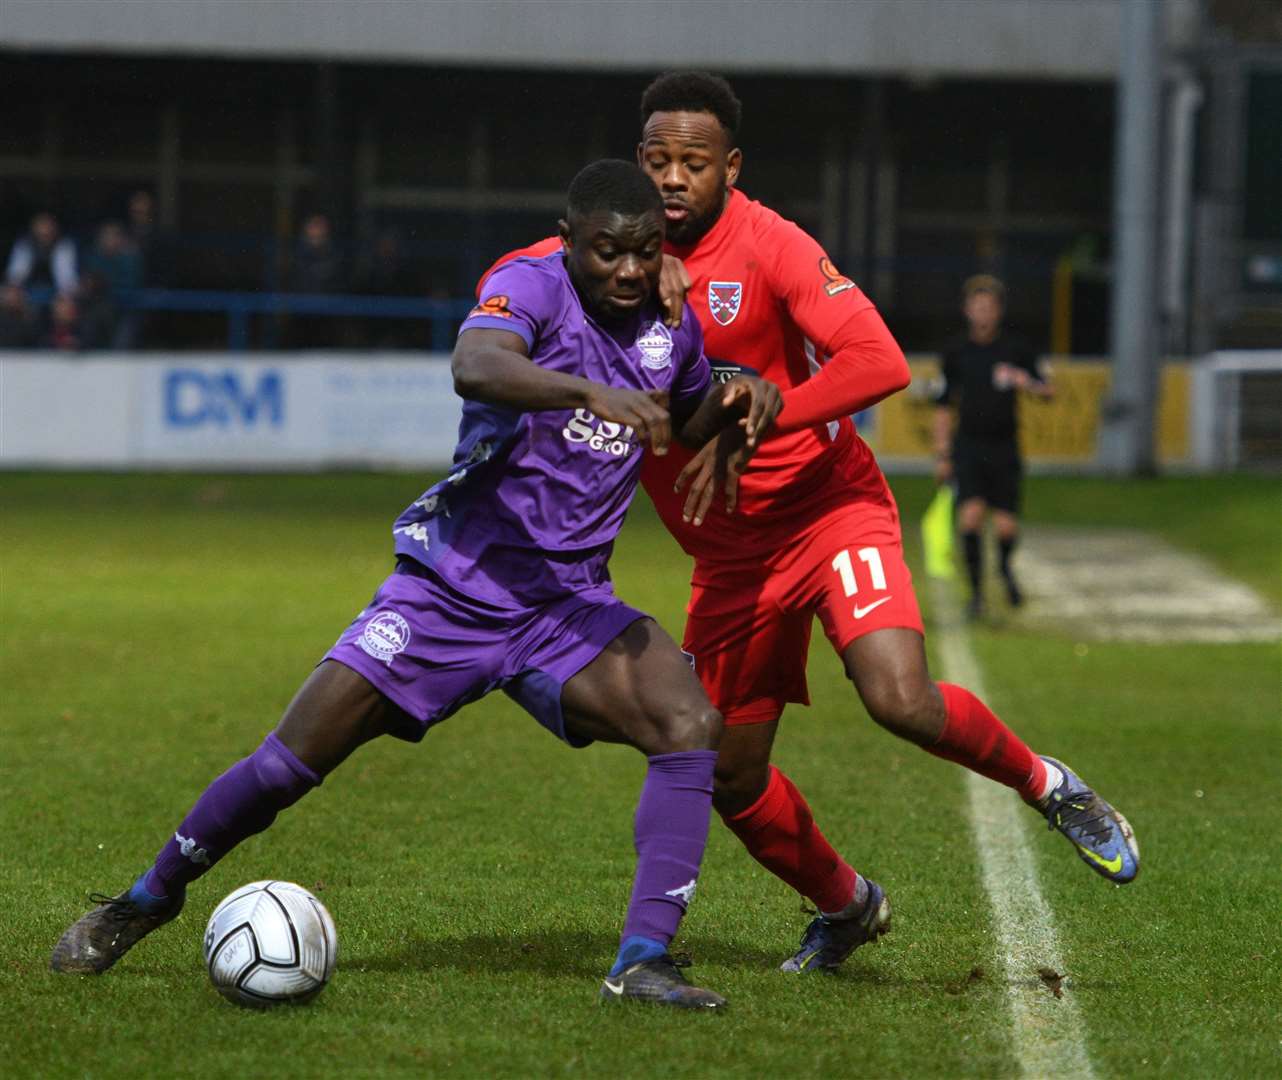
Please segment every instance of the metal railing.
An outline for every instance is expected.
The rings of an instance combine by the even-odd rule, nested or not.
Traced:
[[[326,294],[168,289],[146,288],[112,295],[112,300],[121,311],[202,312],[224,313],[227,318],[227,347],[229,351],[246,351],[250,346],[251,317],[255,315],[298,315],[332,317],[421,319],[429,323],[431,349],[449,352],[452,348],[455,329],[473,305],[472,300]],[[44,306],[53,299],[53,291],[47,287],[28,291],[33,305]]]

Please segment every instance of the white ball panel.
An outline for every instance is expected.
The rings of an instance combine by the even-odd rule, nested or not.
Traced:
[[[260,965],[252,970],[240,983],[244,990],[259,997],[268,998],[275,1000],[289,1000],[320,989],[319,981],[297,969],[279,969]]]
[[[242,926],[215,944],[215,949],[209,963],[210,977],[219,987],[234,987],[244,972],[257,961],[251,929],[247,926]]]
[[[293,965],[298,961],[294,930],[278,897],[269,889],[257,894],[256,903],[251,919],[262,958],[270,963]]]

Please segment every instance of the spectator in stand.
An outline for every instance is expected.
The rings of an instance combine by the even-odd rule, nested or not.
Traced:
[[[330,219],[323,213],[313,213],[305,220],[294,254],[290,286],[292,291],[300,293],[333,293],[343,290],[341,257],[333,238]],[[323,316],[301,317],[295,316],[287,341],[293,348],[319,348],[330,347],[337,343],[339,327],[335,319]]]
[[[42,339],[41,344],[45,347],[63,351],[78,351],[82,344],[80,310],[74,294],[63,292],[56,295],[50,307],[50,321],[48,329]]]
[[[386,228],[379,233],[374,243],[359,262],[355,280],[355,291],[367,295],[399,296],[418,295],[422,292],[420,277],[404,257],[402,241],[399,231],[393,228]]]
[[[131,195],[127,205],[126,232],[141,261],[141,282],[144,287],[155,288],[175,287],[176,240],[172,232],[156,224],[154,199],[150,192],[140,189]]]
[[[63,293],[73,293],[79,283],[75,244],[69,239],[61,237],[59,225],[52,212],[42,211],[32,217],[29,232],[15,242],[11,251],[5,275],[7,283],[30,289],[50,286]]]
[[[404,257],[400,232],[388,227],[380,231],[374,243],[359,261],[353,284],[353,291],[368,296],[419,296],[423,293],[421,277]],[[375,348],[392,349],[403,348],[426,338],[421,322],[388,318],[368,318],[361,337],[364,344]]]
[[[25,291],[21,286],[6,284],[0,287],[0,349],[17,349],[34,347],[40,338],[38,321]]]
[[[333,238],[331,222],[325,214],[317,213],[306,218],[295,252],[291,285],[293,291],[307,293],[331,293],[341,291],[343,286],[341,258]]]
[[[143,188],[132,192],[127,204],[126,233],[140,261],[140,285],[147,288],[170,288],[176,286],[177,243],[173,233],[157,224],[154,199],[151,193]],[[156,313],[132,312],[134,340],[129,347],[137,347],[154,336],[152,332],[157,317]]]
[[[79,317],[79,347],[84,350],[103,350],[131,347],[118,343],[122,321],[120,310],[113,297],[108,279],[100,269],[89,269],[82,277],[77,302]]]
[[[98,228],[94,250],[85,259],[86,272],[81,296],[86,325],[86,348],[109,348],[123,350],[135,348],[138,336],[137,314],[128,307],[129,294],[141,286],[143,269],[141,257],[121,222],[109,221]],[[89,333],[89,324],[93,324],[93,334]]]

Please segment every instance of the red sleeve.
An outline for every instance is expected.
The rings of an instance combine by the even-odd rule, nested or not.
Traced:
[[[776,432],[790,432],[853,414],[908,386],[911,374],[903,353],[875,308],[850,279],[840,273],[816,241],[791,223],[783,223],[776,229],[774,273],[776,292],[792,320],[815,348],[815,360],[823,366],[806,381],[783,392],[784,410],[774,425]]]
[[[516,258],[524,256],[535,257],[542,257],[560,249],[562,241],[557,237],[550,237],[525,247],[511,251],[499,257],[481,276],[476,285],[475,293],[478,299],[485,282],[498,268]]]

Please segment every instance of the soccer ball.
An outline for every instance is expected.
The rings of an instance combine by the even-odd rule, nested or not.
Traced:
[[[204,955],[211,980],[220,994],[240,1005],[262,1008],[281,1003],[301,1004],[316,998],[332,976],[337,956],[337,936],[329,911],[306,889],[287,882],[266,880],[245,885],[228,895],[212,913],[204,937]]]

